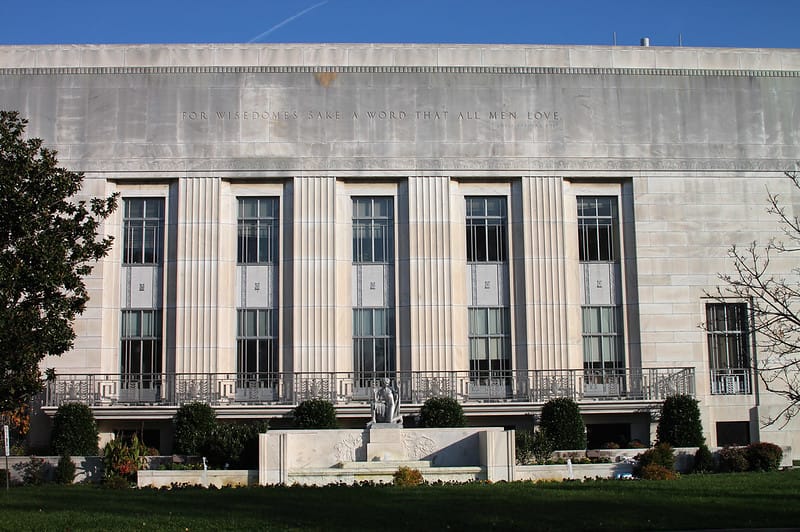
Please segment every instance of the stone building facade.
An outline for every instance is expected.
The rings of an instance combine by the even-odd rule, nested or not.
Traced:
[[[655,415],[665,396],[685,392],[698,398],[709,445],[764,440],[800,448],[798,425],[762,427],[784,404],[758,384],[758,352],[746,301],[715,301],[706,295],[732,267],[727,248],[775,236],[776,222],[766,211],[767,191],[780,193],[792,210],[800,199],[784,175],[800,158],[800,52],[793,50],[546,46],[257,44],[251,45],[0,46],[0,108],[17,110],[30,121],[28,132],[58,150],[61,165],[85,173],[84,197],[120,194],[120,207],[102,229],[116,244],[87,280],[92,301],[76,323],[78,337],[73,351],[42,364],[57,371],[41,407],[48,416],[65,400],[89,402],[104,431],[136,430],[165,451],[171,447],[170,420],[179,404],[194,400],[209,401],[223,419],[271,418],[277,427],[298,400],[320,396],[334,401],[343,424],[357,426],[369,419],[368,399],[378,378],[389,377],[400,393],[402,413],[411,417],[428,396],[449,395],[462,402],[471,425],[529,426],[545,400],[566,395],[580,402],[592,444],[653,440]],[[776,272],[791,272],[791,264],[775,262]]]

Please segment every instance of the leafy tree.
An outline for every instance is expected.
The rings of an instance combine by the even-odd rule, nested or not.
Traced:
[[[71,200],[81,190],[83,175],[58,167],[55,151],[44,147],[41,139],[24,137],[27,121],[12,111],[0,111],[0,410],[13,409],[40,391],[43,385],[38,364],[47,355],[58,356],[72,348],[74,340],[73,319],[84,311],[88,296],[83,278],[91,273],[94,263],[106,255],[111,245],[111,237],[97,238],[102,222],[116,207],[117,195],[103,199],[95,198],[88,202]]]
[[[797,264],[797,255],[800,251],[800,219],[795,213],[794,200],[786,206],[779,194],[768,192],[767,212],[775,217],[778,225],[778,236],[771,238],[765,243],[752,242],[745,249],[733,245],[727,252],[733,261],[735,272],[718,276],[726,284],[711,295],[722,302],[733,298],[749,302],[759,354],[757,373],[767,390],[786,399],[785,407],[776,414],[764,420],[766,426],[782,420],[781,426],[785,426],[800,410],[800,298],[800,267],[793,266],[788,273],[775,273],[773,263],[782,260]],[[793,195],[800,189],[800,171],[785,172],[794,188]]]
[[[663,404],[657,429],[657,438],[660,443],[668,443],[675,447],[694,447],[702,445],[705,440],[702,434],[702,427],[698,402],[693,397],[686,395],[674,395],[668,397]]]
[[[569,398],[557,398],[549,401],[543,406],[540,421],[541,429],[552,443],[555,450],[564,450],[585,449],[587,444],[586,437],[586,429],[577,403]]]

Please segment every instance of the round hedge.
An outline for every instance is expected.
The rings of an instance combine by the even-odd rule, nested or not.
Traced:
[[[209,437],[213,434],[217,426],[216,415],[212,407],[205,403],[197,402],[191,402],[183,405],[179,408],[174,418],[174,440],[173,445],[176,454],[197,455],[203,454]]]
[[[293,412],[295,426],[302,429],[330,429],[337,428],[336,412],[333,404],[329,401],[322,399],[309,399],[299,403]]]
[[[585,449],[587,444],[586,439],[586,428],[577,403],[569,398],[557,398],[549,401],[543,406],[540,421],[541,429],[552,443],[555,450],[568,450]]]
[[[455,399],[448,397],[434,397],[427,400],[423,405],[420,412],[420,422],[422,427],[440,428],[453,427],[464,427],[466,422],[462,406]]]
[[[54,416],[52,429],[51,446],[55,455],[86,456],[98,455],[98,427],[90,408],[86,405],[81,403],[65,403],[58,408]]]

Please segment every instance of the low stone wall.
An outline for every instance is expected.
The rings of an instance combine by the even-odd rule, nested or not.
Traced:
[[[616,463],[590,464],[525,465],[516,465],[514,480],[533,480],[537,481],[550,480],[579,480],[601,478],[626,478],[632,475],[633,469],[633,463],[620,462]]]
[[[142,488],[146,487],[157,488],[180,486],[191,486],[214,487],[219,488],[226,487],[256,485],[258,480],[258,470],[143,470],[138,472],[137,479],[137,487]]]
[[[100,482],[103,477],[103,466],[102,457],[98,456],[73,456],[71,458],[76,467],[74,482]],[[31,463],[31,456],[8,456],[8,468],[11,473],[10,478],[12,483],[19,483],[23,482],[24,468]],[[51,481],[55,479],[55,470],[60,458],[59,456],[43,456],[35,458],[44,460],[43,474],[44,472],[44,480]],[[6,469],[6,457],[0,457],[0,469]],[[0,485],[4,485],[4,479],[0,475]]]

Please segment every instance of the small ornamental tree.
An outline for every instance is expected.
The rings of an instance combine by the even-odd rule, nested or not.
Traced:
[[[455,399],[447,397],[432,397],[425,401],[420,412],[420,422],[422,427],[440,428],[455,427],[462,427],[466,425],[466,422],[462,406]]]
[[[337,428],[336,414],[334,405],[329,401],[317,398],[303,401],[299,403],[293,412],[294,422],[298,428],[307,429],[330,429]]]
[[[573,450],[586,448],[586,428],[577,403],[569,398],[557,398],[549,401],[543,406],[540,421],[541,429],[552,443],[555,450]]]
[[[657,438],[659,442],[668,443],[674,447],[698,447],[703,444],[705,440],[702,434],[702,427],[698,405],[698,401],[687,395],[675,395],[667,398],[662,406],[660,418],[657,429]]]
[[[94,417],[89,407],[81,403],[65,403],[58,408],[54,416],[52,432],[51,445],[53,452],[58,455],[82,456],[98,454],[98,428]]]
[[[113,239],[99,236],[103,220],[116,209],[117,196],[77,201],[73,200],[81,191],[83,175],[59,167],[55,151],[44,147],[42,139],[25,137],[27,121],[13,111],[0,111],[0,325],[0,410],[14,409],[42,390],[43,386],[39,364],[46,356],[58,356],[72,349],[75,337],[73,322],[84,310],[89,297],[84,281],[96,263],[108,253]]]
[[[207,404],[199,402],[193,402],[182,405],[178,410],[174,418],[174,449],[177,454],[197,455],[202,454],[210,437],[214,432],[217,426],[216,415],[212,407]]]

